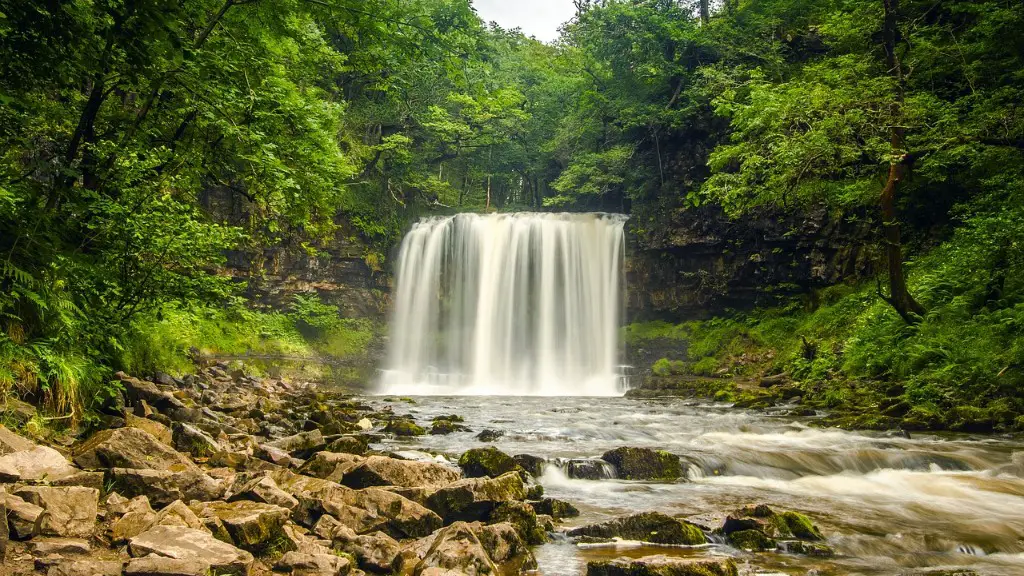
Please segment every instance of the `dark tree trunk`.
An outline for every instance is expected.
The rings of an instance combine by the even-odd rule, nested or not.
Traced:
[[[708,24],[710,17],[710,0],[700,0],[700,17],[702,24]]]
[[[880,197],[880,204],[889,282],[889,296],[882,296],[908,324],[916,323],[925,312],[924,308],[912,297],[907,286],[904,270],[900,228],[896,211],[896,198],[901,184],[910,173],[910,157],[906,150],[905,129],[901,124],[905,81],[900,60],[896,52],[896,42],[898,34],[898,22],[899,0],[883,0],[885,14],[883,28],[883,41],[887,68],[896,85],[896,93],[890,108],[891,116],[890,139],[892,156],[887,180]]]

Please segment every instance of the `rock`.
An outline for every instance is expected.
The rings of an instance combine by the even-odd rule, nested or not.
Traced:
[[[197,468],[178,471],[125,468],[115,468],[110,471],[109,476],[116,491],[127,497],[146,495],[154,506],[164,506],[176,500],[190,501],[194,500],[207,501],[220,499],[226,491],[225,483],[215,480]]]
[[[434,538],[430,547],[422,559],[418,562],[413,570],[414,576],[421,576],[429,567],[455,571],[460,574],[472,575],[485,574],[497,574],[498,570],[470,525],[465,522],[457,522],[440,530]]]
[[[110,492],[104,502],[104,508],[107,513],[107,518],[121,516],[127,512],[132,501],[116,492]]]
[[[294,457],[303,458],[307,458],[316,452],[323,449],[326,445],[322,433],[318,430],[311,430],[266,443],[265,445],[287,452]]]
[[[74,459],[75,463],[86,469],[120,468],[139,469],[157,469],[163,471],[173,471],[194,470],[198,467],[186,456],[174,450],[145,431],[137,428],[106,429],[98,432],[80,446]]]
[[[455,432],[468,431],[469,429],[465,426],[456,422],[444,419],[434,419],[430,429],[430,435],[447,435]]]
[[[280,471],[272,475],[280,487],[297,498],[301,505],[292,513],[296,521],[312,527],[323,514],[329,514],[352,528],[358,533],[366,533],[381,530],[396,538],[418,538],[428,535],[442,525],[441,518],[430,510],[402,496],[377,488],[355,490],[330,481],[298,475],[287,471]]]
[[[760,530],[756,529],[748,529],[730,532],[728,535],[729,542],[738,549],[755,552],[776,550],[777,546],[777,542]]]
[[[4,426],[0,424],[0,455],[30,450],[36,446],[35,443],[13,432]]]
[[[725,558],[717,559],[689,558],[670,557],[661,555],[638,558],[629,558],[625,557],[612,560],[590,561],[587,566],[587,576],[738,576],[738,570],[733,560]]]
[[[154,407],[162,412],[166,413],[185,408],[184,404],[170,393],[160,390],[154,383],[137,379],[129,376],[123,372],[118,372],[114,375],[120,380],[125,390],[125,396],[129,403],[134,405],[143,402]]]
[[[519,574],[525,571],[537,568],[536,560],[528,547],[520,537],[518,532],[509,522],[504,522],[485,526],[472,525],[484,549],[493,562],[501,568],[502,573],[510,574],[512,573]]]
[[[102,491],[104,487],[105,475],[103,471],[86,471],[75,469],[75,473],[59,478],[55,478],[51,480],[39,480],[40,484],[44,482],[52,486],[79,486],[96,489]]]
[[[64,487],[30,486],[15,491],[15,496],[44,509],[38,519],[38,533],[42,535],[82,537],[89,537],[95,527],[98,510],[99,491],[93,488],[79,487]]]
[[[6,490],[0,486],[0,565],[4,564],[6,560],[6,555],[10,537],[10,531],[8,525],[6,503]]]
[[[792,554],[797,554],[815,557],[826,558],[834,556],[835,552],[830,546],[817,542],[798,541],[784,541],[779,543],[780,549],[784,552]]]
[[[268,504],[245,500],[231,502],[212,502],[196,505],[196,515],[203,517],[215,517],[221,521],[236,546],[251,551],[261,552],[282,536],[282,529],[290,514],[288,509]]]
[[[340,483],[353,488],[364,488],[374,486],[397,486],[410,488],[419,487],[430,489],[437,489],[459,480],[461,476],[458,470],[438,463],[402,460],[380,456],[370,456],[343,474]]]
[[[211,568],[207,562],[196,558],[172,558],[153,555],[131,559],[124,568],[123,576],[208,576]]]
[[[209,434],[198,427],[191,424],[180,422],[176,422],[172,425],[173,439],[173,445],[177,450],[191,454],[192,456],[201,458],[210,456],[222,450],[220,443]]]
[[[338,482],[351,470],[363,462],[365,458],[352,454],[346,453],[318,452],[298,469],[298,473],[328,480]]]
[[[131,539],[129,543],[129,553],[136,558],[153,554],[170,558],[197,560],[209,565],[211,570],[219,574],[248,575],[255,559],[250,553],[218,540],[205,531],[175,526],[157,526]]]
[[[76,474],[81,471],[72,465],[61,453],[52,448],[44,446],[33,446],[32,448],[8,453],[0,457],[0,480],[9,482],[26,481],[56,481]]]
[[[292,510],[296,508],[299,504],[297,499],[283,490],[268,476],[263,475],[249,480],[241,485],[230,497],[228,501],[249,500],[269,504]]]
[[[665,451],[658,451],[646,448],[638,448],[622,447],[603,454],[601,459],[615,466],[618,478],[628,480],[659,480],[674,481],[683,476],[683,470],[678,456]]]
[[[43,508],[22,499],[12,494],[4,494],[4,503],[8,529],[11,537],[20,540],[28,539],[39,533],[39,519],[43,512]]]
[[[73,554],[88,554],[91,550],[91,546],[88,541],[83,539],[67,538],[36,538],[29,542],[28,548],[36,557],[52,554],[64,555]]]
[[[486,429],[479,433],[476,437],[479,441],[488,443],[493,442],[505,435],[505,431]]]
[[[532,476],[539,479],[543,474],[543,470],[546,465],[546,460],[543,458],[527,454],[519,454],[514,456],[513,455],[513,460],[524,470]]]
[[[728,515],[721,529],[722,533],[729,535],[735,532],[750,530],[755,530],[763,533],[766,537],[786,539],[793,538],[816,541],[823,540],[823,536],[806,515],[790,511],[777,512],[765,504],[760,504],[753,506],[746,506]]]
[[[290,453],[282,449],[266,444],[260,444],[254,451],[254,456],[277,466],[288,468],[297,468],[302,465],[302,461],[293,457]]]
[[[349,529],[343,527],[334,531],[334,545],[342,551],[352,555],[356,560],[360,568],[374,572],[387,573],[391,572],[392,566],[401,549],[400,543],[386,534],[379,531],[363,535],[357,535]]]
[[[565,501],[550,498],[546,498],[542,500],[530,503],[536,514],[548,515],[556,520],[579,516],[580,513],[578,509],[570,503]]]
[[[491,447],[471,449],[462,454],[459,460],[459,464],[467,477],[496,477],[519,469],[518,464],[509,456],[491,445]]]
[[[130,500],[124,507],[124,511],[120,518],[111,527],[112,541],[116,543],[123,542],[146,531],[155,524],[156,514],[152,509],[148,500],[145,496],[139,496]]]
[[[525,499],[526,490],[522,479],[517,472],[510,472],[495,478],[469,478],[460,480],[440,489],[427,498],[427,506],[443,518],[446,523],[458,520],[485,520],[496,507],[502,503]]]
[[[351,572],[351,562],[346,558],[332,554],[310,554],[291,551],[283,555],[274,566],[275,571],[288,573],[293,576],[345,576]]]
[[[356,422],[356,426],[360,429],[364,431],[368,431],[373,428],[373,424],[371,420],[364,417]]]
[[[78,559],[56,563],[46,571],[47,576],[120,576],[122,572],[123,562],[119,561],[86,560]]]
[[[615,477],[609,465],[604,460],[587,459],[573,459],[566,462],[566,474],[569,478],[589,480],[601,480]]]
[[[159,441],[168,446],[173,446],[172,432],[168,427],[161,423],[146,417],[137,416],[131,413],[125,413],[125,424],[127,427],[140,429],[146,431]]]
[[[426,430],[416,424],[410,419],[393,419],[388,422],[383,432],[397,436],[420,436],[426,434]]]
[[[507,523],[514,528],[521,539],[529,545],[540,545],[547,541],[546,533],[538,524],[536,512],[529,504],[517,501],[500,503],[488,517],[488,524]]]
[[[620,538],[626,540],[634,540],[659,544],[686,545],[699,545],[707,542],[705,535],[698,527],[658,512],[646,512],[608,521],[604,523],[585,526],[570,530],[567,534],[572,537]]]
[[[365,454],[369,448],[367,440],[361,436],[352,436],[346,435],[335,439],[328,444],[324,451],[336,453],[345,453],[359,455]]]

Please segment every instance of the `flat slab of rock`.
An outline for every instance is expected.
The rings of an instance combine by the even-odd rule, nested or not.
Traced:
[[[248,575],[254,562],[253,554],[216,539],[209,533],[202,530],[173,526],[157,526],[129,540],[129,552],[134,557],[143,557],[153,554],[170,558],[201,561],[209,565],[211,570],[221,574]]]
[[[332,554],[311,554],[292,551],[283,555],[274,566],[275,571],[287,573],[293,576],[344,576],[350,573],[352,567],[350,561],[346,558]]]
[[[88,554],[91,550],[91,546],[88,541],[83,539],[65,538],[36,538],[29,542],[28,546],[31,552],[36,556],[45,556],[51,554],[58,554],[62,555],[73,554]]]
[[[91,535],[95,527],[98,511],[99,491],[93,488],[75,487],[30,486],[22,488],[15,492],[15,496],[44,509],[37,520],[39,534],[53,536],[87,537]]]
[[[193,558],[185,559],[163,557],[155,555],[151,555],[130,560],[124,569],[124,576],[207,576],[210,572],[211,566],[202,560]]]
[[[113,468],[110,472],[116,491],[124,496],[131,497],[146,495],[154,506],[164,506],[176,500],[190,501],[194,500],[207,501],[220,499],[226,491],[225,483],[212,478],[196,467],[178,471],[131,468]]]
[[[696,526],[658,512],[646,512],[612,520],[604,523],[588,525],[570,530],[567,534],[571,537],[586,537],[607,539],[618,538],[660,544],[683,545],[697,545],[706,543],[706,537],[701,529]]]
[[[39,518],[43,512],[43,508],[22,499],[12,494],[3,495],[6,512],[7,525],[11,537],[18,539],[26,539],[38,534],[39,524]]]
[[[46,446],[34,446],[30,449],[13,452],[0,456],[0,480],[9,482],[26,481],[56,481],[82,472],[70,463],[61,453],[54,449]]]
[[[377,486],[420,487],[435,490],[459,480],[461,476],[459,470],[438,463],[396,459],[382,456],[370,456],[343,474],[340,483],[356,489]]]
[[[13,432],[0,424],[0,455],[33,449],[36,445],[33,442]]]
[[[245,549],[256,550],[267,545],[282,533],[282,528],[288,519],[291,512],[286,508],[247,500],[240,500],[232,502],[213,502],[195,505],[197,514],[201,517],[216,517],[224,526],[235,545]]]
[[[161,423],[151,419],[134,415],[128,412],[125,416],[125,422],[127,427],[140,429],[149,433],[159,441],[169,446],[173,446],[173,439],[171,431],[168,427]]]
[[[123,565],[122,561],[84,560],[77,559],[75,560],[66,560],[53,565],[46,572],[47,576],[121,576]]]
[[[79,447],[74,460],[81,468],[92,469],[126,468],[133,469],[153,469],[165,471],[179,471],[197,469],[197,465],[187,456],[176,451],[156,438],[148,432],[137,428],[102,429]]]
[[[698,559],[671,557],[660,555],[637,558],[620,558],[608,561],[593,561],[588,563],[586,576],[738,576],[738,571],[736,565],[731,559]]]

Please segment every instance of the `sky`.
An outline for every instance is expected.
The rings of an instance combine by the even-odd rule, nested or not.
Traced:
[[[575,16],[575,8],[572,0],[472,0],[480,17],[486,22],[496,21],[502,28],[509,29],[519,27],[526,36],[534,36],[539,40],[546,42],[554,41],[558,36],[558,26]]]

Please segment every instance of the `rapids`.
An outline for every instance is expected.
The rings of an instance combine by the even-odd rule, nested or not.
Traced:
[[[455,460],[467,448],[484,445],[474,435],[487,428],[505,433],[492,444],[509,454],[529,453],[550,461],[541,480],[547,495],[573,502],[583,514],[562,525],[570,527],[640,511],[655,510],[685,516],[726,512],[752,502],[806,512],[824,532],[837,557],[821,559],[774,553],[747,554],[720,543],[696,549],[641,547],[627,542],[615,547],[579,547],[561,540],[537,548],[540,572],[547,576],[583,575],[587,559],[657,553],[688,555],[732,555],[751,573],[763,571],[793,575],[863,574],[870,575],[917,573],[927,567],[970,567],[982,574],[1005,576],[1024,574],[1024,442],[1007,438],[919,435],[912,437],[811,428],[799,420],[778,418],[716,405],[700,405],[679,400],[637,400],[624,398],[452,397],[414,397],[414,404],[389,399],[397,413],[413,413],[419,422],[452,412],[463,416],[471,431],[405,440],[386,439],[377,447],[414,456],[425,451]],[[687,481],[675,483],[569,479],[558,462],[568,458],[594,458],[618,446],[642,446],[668,450],[682,457],[688,468]]]

